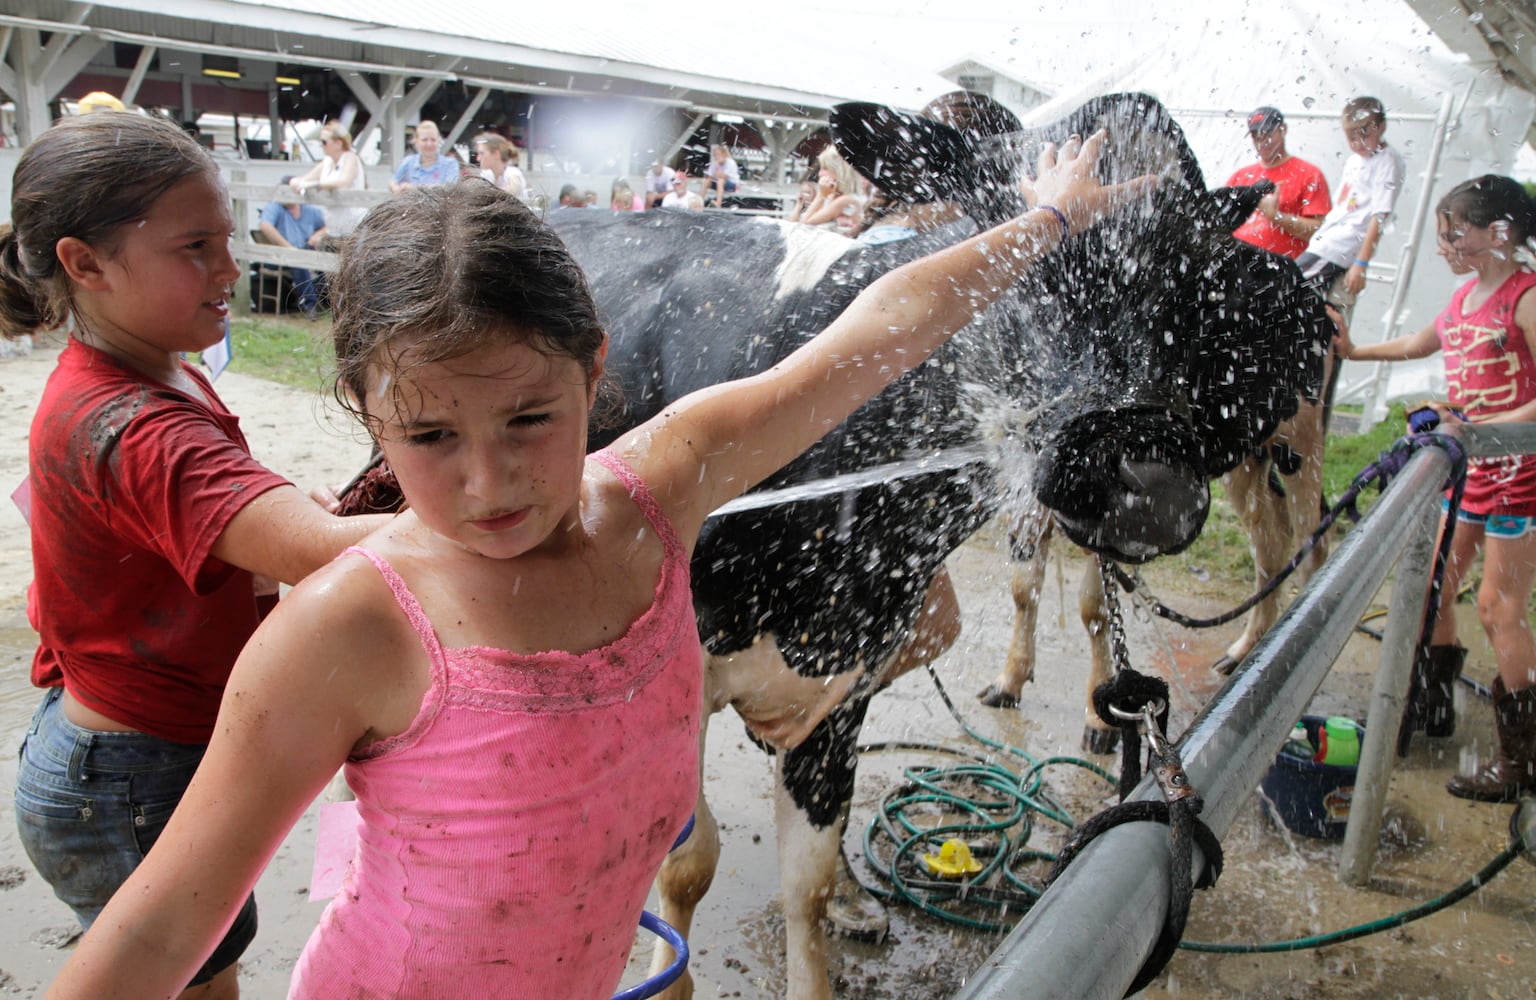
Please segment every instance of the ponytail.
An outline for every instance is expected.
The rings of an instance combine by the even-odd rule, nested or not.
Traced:
[[[0,335],[7,339],[16,339],[29,334],[38,329],[59,325],[64,317],[50,317],[46,299],[40,300],[26,275],[21,260],[21,246],[13,227],[9,223],[0,225]]]

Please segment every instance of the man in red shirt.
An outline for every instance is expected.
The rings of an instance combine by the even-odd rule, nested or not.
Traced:
[[[1247,118],[1248,131],[1260,161],[1236,171],[1227,182],[1228,186],[1249,186],[1266,179],[1276,184],[1276,191],[1265,197],[1251,217],[1232,234],[1238,239],[1293,259],[1305,250],[1310,236],[1318,229],[1331,206],[1328,186],[1321,171],[1315,165],[1289,154],[1285,145],[1286,127],[1282,113],[1274,107],[1264,106],[1252,112]]]

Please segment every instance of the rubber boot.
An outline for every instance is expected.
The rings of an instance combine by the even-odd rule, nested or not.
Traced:
[[[1420,670],[1424,701],[1422,716],[1426,735],[1433,738],[1446,738],[1454,735],[1456,722],[1453,692],[1467,655],[1466,649],[1458,645],[1431,645],[1427,651],[1427,657],[1415,666]]]
[[[1448,737],[1454,734],[1455,720],[1453,693],[1455,684],[1465,660],[1467,650],[1457,645],[1433,645],[1426,648],[1417,646],[1397,741],[1398,757],[1407,757],[1412,736],[1416,732],[1423,732],[1432,737]]]
[[[1491,802],[1513,802],[1524,792],[1536,790],[1536,687],[1509,693],[1500,679],[1495,679],[1492,687],[1498,748],[1494,758],[1473,776],[1455,775],[1446,785],[1450,794],[1461,798]]]

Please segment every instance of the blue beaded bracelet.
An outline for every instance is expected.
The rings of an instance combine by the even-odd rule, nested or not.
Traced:
[[[1062,228],[1062,237],[1064,241],[1070,234],[1070,227],[1064,213],[1054,206],[1047,204],[1040,204],[1035,206],[1035,210],[1042,210],[1047,211],[1053,214],[1059,222]]]

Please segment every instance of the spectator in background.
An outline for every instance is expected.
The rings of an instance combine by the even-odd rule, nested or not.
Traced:
[[[652,163],[643,180],[644,208],[651,209],[659,206],[672,189],[672,182],[675,171],[658,160]]]
[[[563,207],[570,207],[579,208],[584,206],[584,196],[582,192],[576,185],[567,183],[561,187],[558,197],[558,206]]]
[[[792,212],[789,220],[821,227],[851,236],[861,224],[865,200],[861,193],[862,179],[833,146],[828,145],[818,157],[819,168],[816,180],[817,188],[816,195],[803,211]]]
[[[711,161],[705,169],[703,194],[705,203],[709,202],[709,194],[713,191],[715,207],[723,207],[724,194],[735,193],[740,183],[739,167],[724,144],[715,144],[711,150]]]
[[[1340,122],[1351,153],[1343,169],[1338,198],[1297,261],[1309,283],[1326,297],[1341,274],[1345,291],[1351,302],[1365,287],[1367,270],[1403,185],[1405,166],[1402,156],[1383,140],[1387,125],[1384,105],[1375,97],[1355,97],[1345,104]]]
[[[1255,212],[1233,235],[1239,240],[1294,259],[1307,248],[1307,242],[1322,224],[1331,207],[1328,184],[1321,170],[1309,162],[1289,154],[1286,145],[1287,127],[1282,113],[1274,107],[1264,106],[1252,111],[1247,120],[1249,136],[1259,160],[1236,171],[1227,182],[1227,186],[1250,186],[1264,179],[1275,183],[1276,190],[1263,198]]]
[[[587,190],[583,193],[582,200],[583,207],[594,209],[600,208],[600,204],[599,197],[596,191],[591,190]]]
[[[97,90],[86,95],[77,103],[77,109],[80,114],[87,114],[91,112],[104,110],[125,111],[125,107],[121,100],[109,93]]]
[[[442,140],[437,124],[429,120],[423,120],[416,127],[414,138],[416,153],[405,157],[395,172],[390,183],[390,190],[396,194],[413,187],[453,183],[460,179],[462,165],[456,160],[440,155]]]
[[[308,174],[293,179],[289,182],[294,191],[300,194],[312,189],[325,190],[366,190],[366,177],[362,162],[352,147],[351,137],[344,125],[334,119],[323,126],[319,136],[324,157]],[[365,206],[345,206],[329,209],[325,216],[325,230],[332,241],[350,235],[367,211]]]
[[[703,206],[703,198],[690,190],[689,179],[686,174],[676,171],[670,181],[671,189],[661,202],[661,207],[683,210],[701,210]]]
[[[316,249],[323,243],[327,236],[325,213],[316,205],[275,200],[265,206],[260,216],[259,231],[269,244],[299,249]],[[287,266],[285,270],[291,279],[303,313],[307,319],[316,319],[318,314],[319,292],[311,271],[307,268]],[[282,183],[287,187],[293,178],[284,178]]]
[[[626,178],[615,178],[612,188],[610,202],[610,208],[615,211],[641,211],[644,206],[641,197],[635,193]]]
[[[502,135],[492,132],[483,132],[474,139],[475,153],[479,168],[479,175],[520,200],[526,201],[526,180],[521,170],[515,164],[517,153],[512,143]]]

